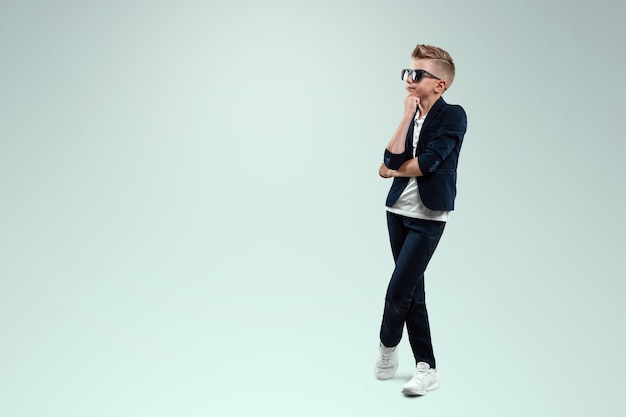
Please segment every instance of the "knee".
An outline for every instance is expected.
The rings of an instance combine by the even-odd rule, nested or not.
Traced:
[[[395,313],[399,313],[406,312],[410,307],[411,303],[411,299],[401,295],[396,295],[388,293],[385,299],[385,306],[387,310]]]

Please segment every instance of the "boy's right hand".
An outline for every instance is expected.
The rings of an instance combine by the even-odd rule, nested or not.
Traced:
[[[405,98],[404,102],[405,114],[410,114],[411,116],[415,115],[420,100],[419,98],[414,96],[409,95]]]

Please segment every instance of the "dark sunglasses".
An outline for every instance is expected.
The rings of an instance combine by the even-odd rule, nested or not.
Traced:
[[[440,78],[429,72],[425,70],[421,69],[402,69],[401,76],[403,81],[407,81],[410,75],[413,82],[419,82],[425,75],[434,79],[441,80]]]

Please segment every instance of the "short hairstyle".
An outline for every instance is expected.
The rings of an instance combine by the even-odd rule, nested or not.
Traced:
[[[412,52],[412,59],[426,59],[435,61],[435,64],[440,72],[438,76],[442,77],[447,83],[446,90],[452,85],[455,75],[455,65],[451,56],[447,51],[435,46],[422,44],[418,44]]]

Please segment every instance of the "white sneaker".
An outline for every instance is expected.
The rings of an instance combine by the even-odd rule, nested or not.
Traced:
[[[418,396],[425,395],[427,391],[433,390],[439,387],[439,383],[435,369],[430,368],[429,364],[422,362],[418,362],[416,368],[414,376],[408,383],[404,385],[402,392],[406,395],[413,396]]]
[[[389,379],[395,375],[398,365],[397,347],[386,347],[381,343],[379,347],[380,354],[378,359],[376,363],[375,372],[376,379],[383,380]]]

